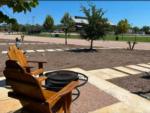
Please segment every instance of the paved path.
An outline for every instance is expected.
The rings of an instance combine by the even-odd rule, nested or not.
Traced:
[[[70,51],[73,50],[71,51],[76,50],[83,50],[88,48],[67,48],[59,49],[61,48],[56,48],[54,49],[45,49],[31,50],[22,50],[25,51],[27,53],[41,52],[55,52],[66,51]],[[97,49],[117,49],[115,48],[94,48]],[[2,54],[7,54],[8,51],[1,51]]]
[[[34,45],[37,44],[37,45],[41,44],[39,45],[44,44],[50,44],[45,42],[44,43],[42,42],[35,43],[33,42],[28,43],[26,42],[22,44],[27,45]],[[0,43],[0,46],[7,45],[14,45],[16,43]]]
[[[109,68],[99,69],[87,71],[92,74],[93,74],[98,77],[105,80],[110,79],[121,77],[134,75],[144,72],[150,72],[150,64],[148,63],[146,64],[142,64],[132,65],[122,66]]]
[[[128,48],[128,46],[127,42],[115,41],[94,41],[94,46],[109,48]],[[43,37],[29,36],[25,36],[25,41],[33,41],[44,42],[55,43],[60,44],[64,44],[64,39],[62,38],[49,38]],[[85,40],[79,39],[68,39],[68,44],[81,45],[85,46],[89,46],[90,44],[90,42]],[[150,50],[150,43],[145,43],[139,42],[135,47],[135,49],[146,50]],[[20,39],[20,35],[7,35],[3,33],[0,33],[0,39],[10,39],[15,40],[16,37],[19,37]]]

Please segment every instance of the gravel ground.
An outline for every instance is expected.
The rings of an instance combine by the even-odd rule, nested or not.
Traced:
[[[128,90],[133,93],[144,92],[142,93],[146,92],[150,92],[150,73],[141,73],[143,74],[139,74],[125,77],[117,78],[116,78],[109,80],[108,81],[113,83],[119,86]]]
[[[117,78],[109,80],[109,82],[111,82],[123,88],[128,90],[133,93],[138,95],[149,100],[150,100],[150,72],[148,73],[144,73],[136,75],[129,76],[127,77]]]
[[[150,50],[137,50],[131,51],[123,49],[106,49],[102,50],[99,50],[91,52],[87,51],[74,51],[56,52],[45,52],[41,53],[37,52],[33,53],[26,53],[28,60],[42,60],[47,61],[47,64],[44,65],[44,69],[47,70],[54,70],[58,69],[71,68],[78,67],[86,70],[90,70],[104,68],[110,68],[116,66],[121,66],[133,64],[144,63],[148,63],[150,60]],[[1,73],[4,67],[5,67],[4,64],[7,59],[8,59],[6,54],[0,54],[1,61],[0,65],[0,69]],[[46,48],[46,47],[46,45],[26,45],[28,46],[22,49],[32,48],[31,47],[39,49]],[[50,46],[54,48],[58,48],[59,47],[54,44],[54,45],[51,45],[47,46],[48,47]],[[4,48],[6,49],[8,47],[0,46],[1,50]],[[73,47],[79,47],[77,46],[70,46],[70,48]],[[62,45],[61,45],[59,46],[66,47]],[[0,75],[2,76],[2,72]]]
[[[118,50],[99,50],[96,52],[69,52],[54,52],[36,53],[27,53],[28,59],[34,59],[38,60],[43,59],[47,61],[48,62],[45,66],[45,69],[48,70],[52,70],[65,68],[69,68],[78,67],[86,70],[90,70],[104,68],[110,68],[116,66],[122,66],[132,64],[142,63],[146,63],[149,62],[150,55],[150,51],[138,51]]]

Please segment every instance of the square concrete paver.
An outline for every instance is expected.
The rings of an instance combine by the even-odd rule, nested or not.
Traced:
[[[139,66],[135,65],[128,65],[127,67],[141,71],[145,72],[149,72],[150,70],[150,69]]]
[[[142,72],[132,69],[125,67],[121,66],[119,67],[113,67],[116,69],[123,72],[131,74],[138,74]]]
[[[121,102],[118,103],[114,104],[101,109],[97,110],[93,112],[89,112],[92,113],[141,113],[135,109],[134,111],[132,108],[129,108],[131,107]]]

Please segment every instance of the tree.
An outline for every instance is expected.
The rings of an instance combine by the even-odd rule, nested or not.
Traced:
[[[22,12],[26,13],[27,11],[31,11],[31,8],[37,6],[38,4],[38,0],[0,0],[0,7],[5,6],[6,6],[12,9],[14,13],[17,12]],[[8,15],[4,14],[1,10],[0,12],[0,23],[4,23],[3,22],[10,24],[8,23],[15,23],[16,21],[16,19],[12,18],[11,19]]]
[[[136,26],[132,28],[133,32],[134,34],[135,32],[135,42],[136,40],[136,34],[141,30]]]
[[[47,16],[44,22],[43,27],[44,27],[46,31],[52,30],[54,26],[54,21],[52,17],[48,15]]]
[[[149,34],[150,32],[150,27],[148,26],[143,26],[143,28],[141,30],[145,32],[145,34]]]
[[[68,14],[70,13],[65,13],[61,20],[62,25],[64,29],[65,35],[65,43],[67,46],[67,42],[68,32],[70,32],[71,28],[74,26],[74,22],[70,15]]]
[[[19,24],[17,22],[12,24],[12,29],[11,27],[12,31],[14,31],[18,32],[19,30]]]
[[[123,34],[128,32],[129,28],[130,28],[130,24],[129,24],[127,19],[123,19],[125,20],[120,20],[117,25],[117,32],[120,34],[122,34],[122,41],[123,39]]]
[[[20,31],[26,33],[27,31],[27,29],[25,25],[20,25]]]
[[[107,29],[108,31],[109,26],[107,18],[104,18],[105,11],[104,13],[103,9],[96,9],[96,6],[94,5],[90,5],[90,7],[88,10],[86,7],[82,6],[81,9],[81,10],[84,14],[87,19],[88,23],[89,24],[84,24],[83,27],[83,33],[81,33],[81,37],[83,37],[83,38],[91,41],[90,46],[91,51],[93,48],[93,41],[100,38],[104,38],[103,37],[106,33]]]
[[[137,26],[133,27],[132,29],[134,33],[138,33],[140,30],[141,29],[137,27]]]

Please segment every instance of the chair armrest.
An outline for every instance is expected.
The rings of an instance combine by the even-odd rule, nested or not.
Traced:
[[[26,62],[33,63],[38,63],[38,68],[40,68],[38,69],[43,68],[43,63],[48,63],[45,61],[28,61]]]
[[[34,67],[28,66],[24,66],[22,67],[26,69],[25,70],[29,73],[30,73],[30,69]]]
[[[38,75],[43,73],[44,71],[41,67],[40,69],[32,70],[30,73],[33,75]]]
[[[79,83],[79,81],[73,81],[70,83],[61,90],[47,100],[46,102],[51,103],[57,102],[55,101],[58,100],[63,96],[71,92],[72,92],[73,89],[76,88]]]
[[[63,96],[68,93],[69,93],[75,88],[76,88],[79,83],[79,81],[73,81],[70,83],[61,90],[58,92],[59,97],[60,96]]]
[[[36,78],[40,83],[48,78],[46,77],[40,77]]]

